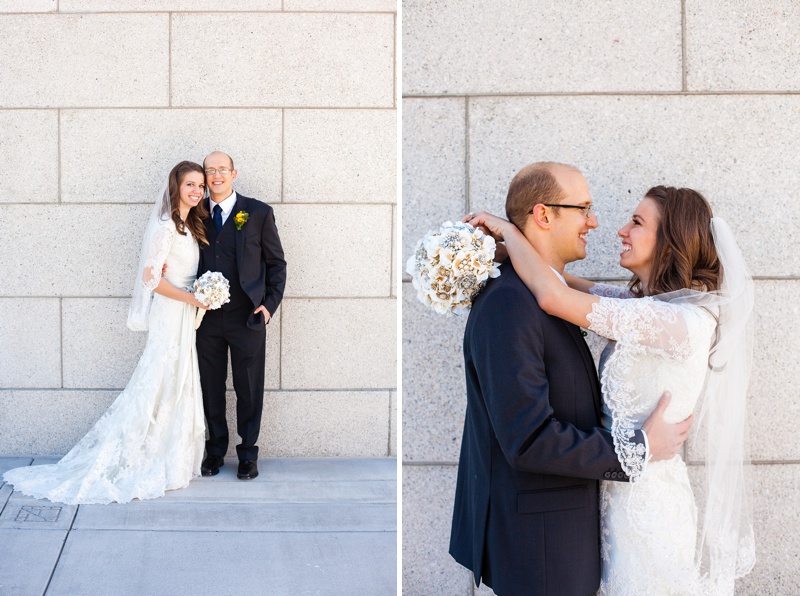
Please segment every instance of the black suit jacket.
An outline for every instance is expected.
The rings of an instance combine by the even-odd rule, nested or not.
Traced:
[[[236,253],[236,260],[241,288],[251,300],[253,310],[262,304],[272,316],[282,300],[286,281],[286,263],[276,225],[272,207],[262,202],[236,193],[237,200],[229,216],[231,220],[241,211],[248,213],[248,220],[241,229],[235,231]],[[198,277],[207,271],[214,270],[209,247],[201,249],[198,270]],[[251,315],[246,326],[256,329],[263,326],[261,315],[255,317]],[[209,238],[213,225],[213,218],[209,218],[206,223]]]
[[[461,564],[473,571],[478,586],[482,578],[500,596],[519,595],[560,594],[572,596],[594,594],[600,581],[598,478],[626,479],[616,456],[610,433],[600,427],[600,389],[592,357],[578,327],[545,313],[508,262],[502,266],[500,278],[491,281],[475,301],[467,323],[463,344],[466,372],[467,408],[459,465],[449,553]]]

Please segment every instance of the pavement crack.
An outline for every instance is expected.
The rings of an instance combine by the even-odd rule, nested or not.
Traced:
[[[46,585],[41,596],[46,596],[53,578],[56,570],[60,562],[66,542],[69,537],[79,510],[81,506],[77,505],[68,529],[67,529],[56,559]]]

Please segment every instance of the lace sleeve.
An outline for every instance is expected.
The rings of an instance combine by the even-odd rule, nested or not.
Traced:
[[[176,232],[174,224],[170,221],[162,225],[160,225],[154,234],[151,242],[148,248],[141,277],[142,283],[146,290],[151,292],[159,285],[162,275],[162,269],[171,248]]]
[[[659,301],[649,297],[638,299],[622,299],[601,297],[600,301],[592,305],[592,312],[586,316],[590,323],[589,330],[611,340],[658,351],[678,361],[686,361],[693,351],[692,336],[702,336],[692,332],[702,324],[713,324],[712,314],[701,307],[672,304]]]
[[[623,299],[632,298],[630,291],[626,287],[622,287],[603,283],[595,283],[595,285],[590,288],[589,293],[601,297],[606,297]]]

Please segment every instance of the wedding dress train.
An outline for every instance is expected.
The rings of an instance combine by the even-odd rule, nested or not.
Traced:
[[[149,499],[163,496],[165,491],[186,487],[194,476],[198,476],[204,448],[204,419],[195,344],[195,306],[153,293],[147,324],[149,331],[146,346],[127,386],[89,432],[57,464],[31,466],[9,470],[3,477],[16,491],[35,497],[68,504],[124,503],[136,499]],[[199,256],[197,243],[190,234],[180,235],[171,219],[160,223],[148,254],[148,265],[156,272],[160,271],[163,263],[167,264],[166,280],[179,288],[190,286],[195,279]],[[157,272],[151,288],[156,286],[160,277]]]

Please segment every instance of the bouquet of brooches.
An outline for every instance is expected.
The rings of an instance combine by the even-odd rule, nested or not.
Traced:
[[[438,313],[448,316],[466,314],[470,310],[473,300],[483,288],[489,278],[500,276],[499,264],[493,261],[496,247],[495,240],[469,224],[448,222],[443,223],[438,232],[430,231],[417,243],[414,254],[407,262],[406,270],[412,277],[412,283],[417,292],[418,299]]]
[[[194,292],[195,298],[210,309],[215,310],[219,308],[224,304],[230,302],[230,285],[228,280],[219,272],[208,271],[198,278],[189,290]],[[195,329],[198,328],[206,311],[202,309],[198,309],[195,321]]]

